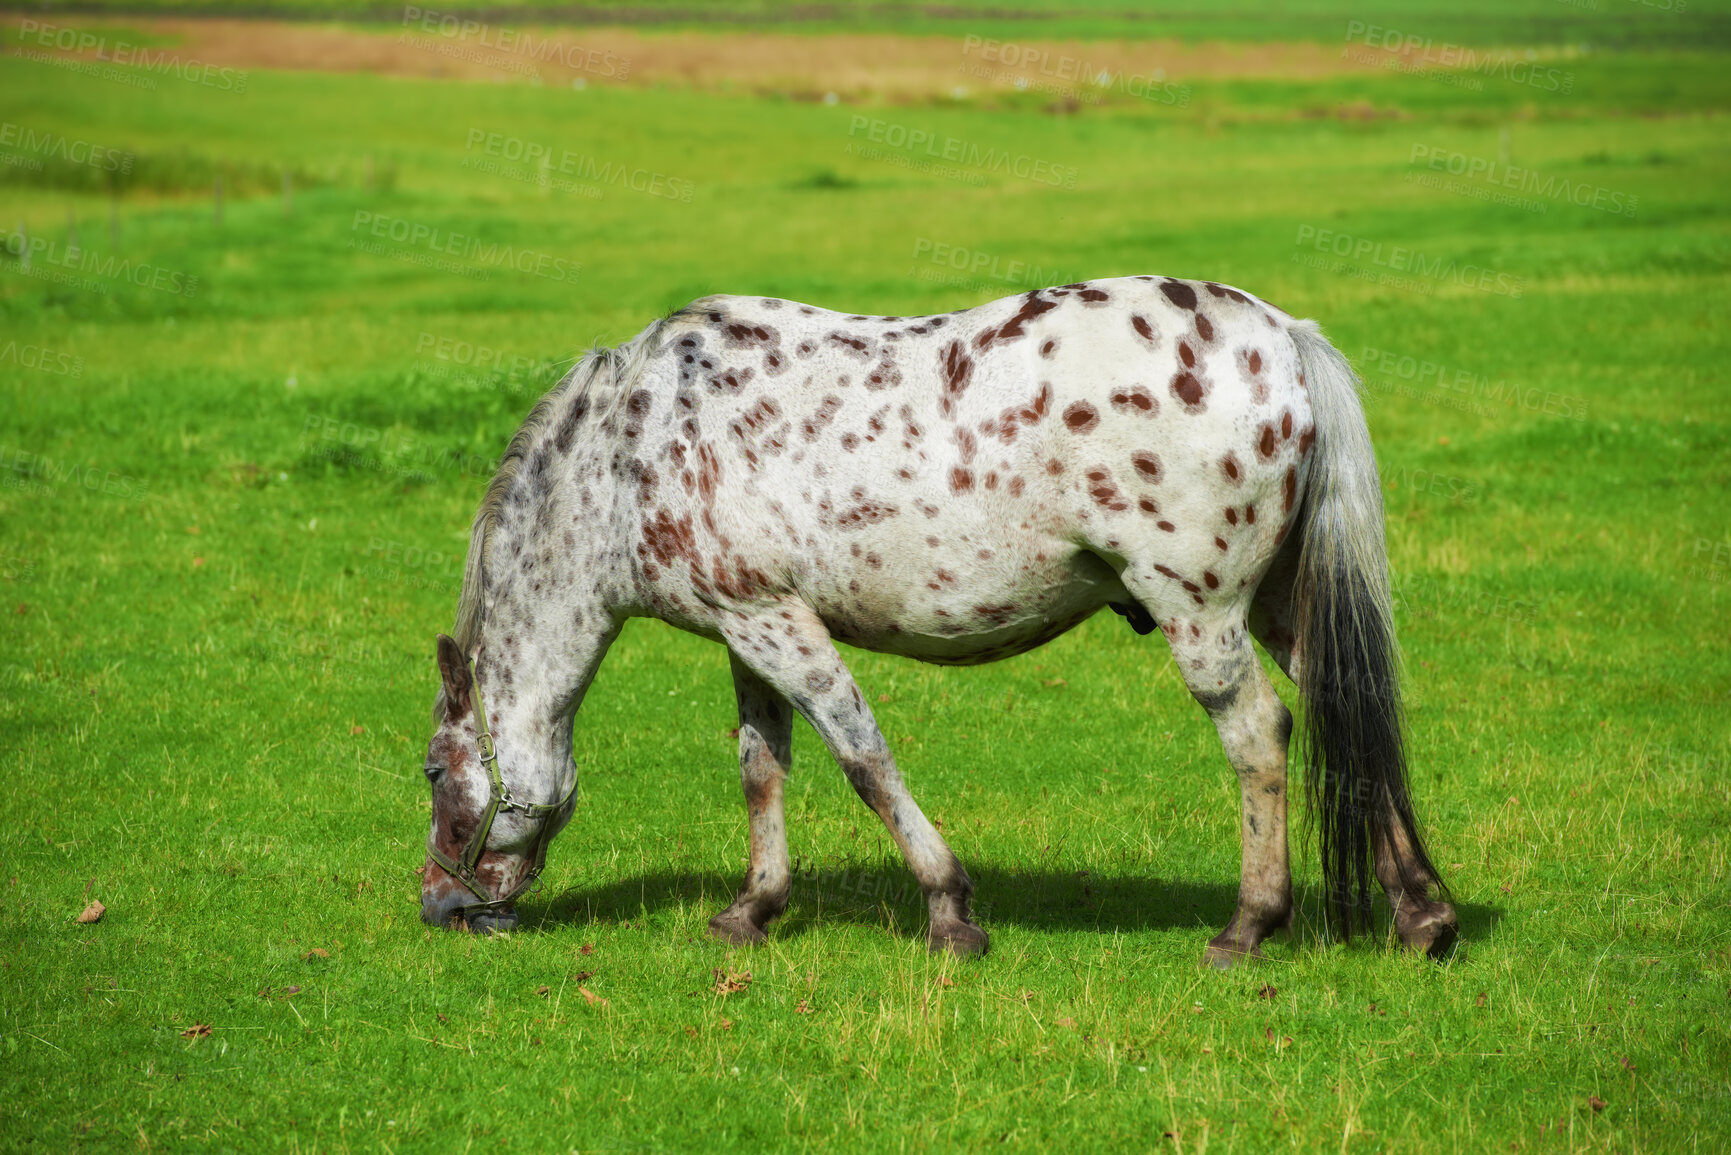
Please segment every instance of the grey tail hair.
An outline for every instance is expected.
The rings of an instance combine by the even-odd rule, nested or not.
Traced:
[[[1306,704],[1303,744],[1306,792],[1312,819],[1318,826],[1329,922],[1345,937],[1370,928],[1371,883],[1379,845],[1386,848],[1383,862],[1399,864],[1402,892],[1424,897],[1429,884],[1448,894],[1424,846],[1409,797],[1402,707],[1379,477],[1354,371],[1311,320],[1289,325],[1313,412],[1316,440],[1303,500],[1301,553],[1294,597],[1299,657],[1298,686]]]
[[[613,382],[631,380],[658,348],[657,337],[666,321],[657,321],[625,345],[615,348],[594,347],[584,354],[555,387],[539,399],[512,438],[488,486],[474,520],[452,632],[453,639],[464,654],[470,654],[479,641],[485,616],[485,561],[490,537],[512,486],[536,445],[569,403]],[[434,722],[442,718],[446,703],[442,687],[434,704]]]

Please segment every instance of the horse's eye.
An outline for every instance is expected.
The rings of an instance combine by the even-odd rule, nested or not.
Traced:
[[[430,784],[437,785],[440,778],[445,772],[445,767],[434,764],[429,764],[424,767],[425,775]]]

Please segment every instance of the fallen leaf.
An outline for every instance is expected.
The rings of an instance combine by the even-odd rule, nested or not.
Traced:
[[[578,990],[589,1005],[605,1007],[609,1005],[609,1000],[590,991],[585,987],[579,985]]]
[[[734,1026],[734,1021],[724,1017],[719,1019],[718,1025],[724,1030],[732,1030]]]
[[[296,985],[292,985],[281,988],[278,993],[283,997],[290,997],[301,992],[302,987]]]
[[[101,920],[107,908],[99,901],[92,900],[77,917],[76,921],[83,924],[91,924]]]
[[[1633,1071],[1635,1068],[1631,1061],[1625,1055],[1618,1058],[1620,1063],[1624,1070]]]
[[[807,1000],[801,999],[794,1009],[797,1014],[809,1014],[814,1013],[812,1008],[808,1004]]]
[[[1607,1105],[1606,1101],[1601,1099],[1595,1095],[1589,1095],[1587,1102],[1591,1109],[1596,1113],[1603,1111]]]
[[[946,988],[950,988],[955,986],[955,981],[950,977],[945,975],[938,978],[939,985]]]
[[[716,968],[712,973],[714,978],[713,991],[718,994],[727,995],[744,990],[754,980],[751,971],[731,973]]]
[[[202,567],[205,563],[205,559],[202,557],[194,557],[192,560],[192,564],[194,568]]]
[[[1042,684],[1046,688],[1060,688],[1068,686],[1066,679],[1060,678],[1045,679]]]
[[[202,1023],[194,1025],[181,1033],[181,1037],[190,1039],[194,1039],[209,1036],[212,1031],[211,1026]]]
[[[582,983],[593,977],[596,972],[587,970],[578,972],[572,975],[568,976],[568,981],[575,983]]]
[[[191,535],[197,535],[201,533],[200,527],[196,525],[186,526],[186,532]]]
[[[698,1032],[696,1028],[688,1025],[684,1029],[685,1033],[690,1037],[695,1038],[698,1036]]]
[[[315,958],[330,958],[329,952],[322,948],[313,948],[302,956],[302,961],[309,961]]]
[[[364,727],[360,725],[354,725],[351,729],[351,735],[360,735],[364,733]]]
[[[1485,1007],[1488,1002],[1488,998],[1486,992],[1478,992],[1476,999],[1476,1005],[1479,1007]]]
[[[550,987],[546,985],[542,985],[537,988],[535,993],[539,996],[544,998],[547,997],[550,992]]]
[[[585,956],[593,954],[594,949],[592,944],[584,943],[580,949],[580,953]]]
[[[1074,1019],[1066,1016],[1061,1016],[1054,1020],[1057,1025],[1064,1027],[1073,1029],[1076,1025]]]
[[[1259,996],[1264,999],[1272,999],[1276,997],[1278,993],[1277,988],[1269,984],[1264,984],[1257,992]]]
[[[436,1018],[439,1023],[449,1023],[449,1018],[445,1014],[436,1012]]]

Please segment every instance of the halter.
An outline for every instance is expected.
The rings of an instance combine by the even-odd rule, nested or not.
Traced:
[[[476,872],[496,815],[501,809],[549,819],[570,803],[577,786],[576,773],[570,787],[559,801],[551,804],[519,802],[512,797],[499,770],[495,746],[488,727],[474,658],[469,663],[471,678],[471,703],[477,725],[477,744],[482,762],[488,771],[490,786],[489,802],[479,825],[459,858],[451,859],[429,841],[429,853],[435,862],[481,901],[458,908],[455,916],[465,919],[473,912],[496,911],[511,904],[524,893],[539,887],[539,876],[544,868],[552,823],[546,821],[536,839],[532,866],[509,893],[488,900]]]

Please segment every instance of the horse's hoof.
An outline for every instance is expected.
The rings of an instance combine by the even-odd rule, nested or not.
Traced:
[[[1229,945],[1225,945],[1211,942],[1205,951],[1202,960],[1203,966],[1219,971],[1226,971],[1241,963],[1261,961],[1264,957],[1259,947],[1252,947],[1248,952]]]
[[[973,957],[987,954],[989,942],[987,933],[974,923],[957,921],[932,926],[927,940],[930,953],[941,953],[947,951],[959,957]]]
[[[708,923],[709,934],[713,937],[731,946],[745,946],[762,944],[768,940],[763,928],[752,922],[748,916],[731,908],[714,916]]]
[[[1439,903],[1431,907],[1408,916],[1404,912],[1396,916],[1396,929],[1404,945],[1433,959],[1443,959],[1452,950],[1459,937],[1458,921],[1455,910],[1446,903]]]

